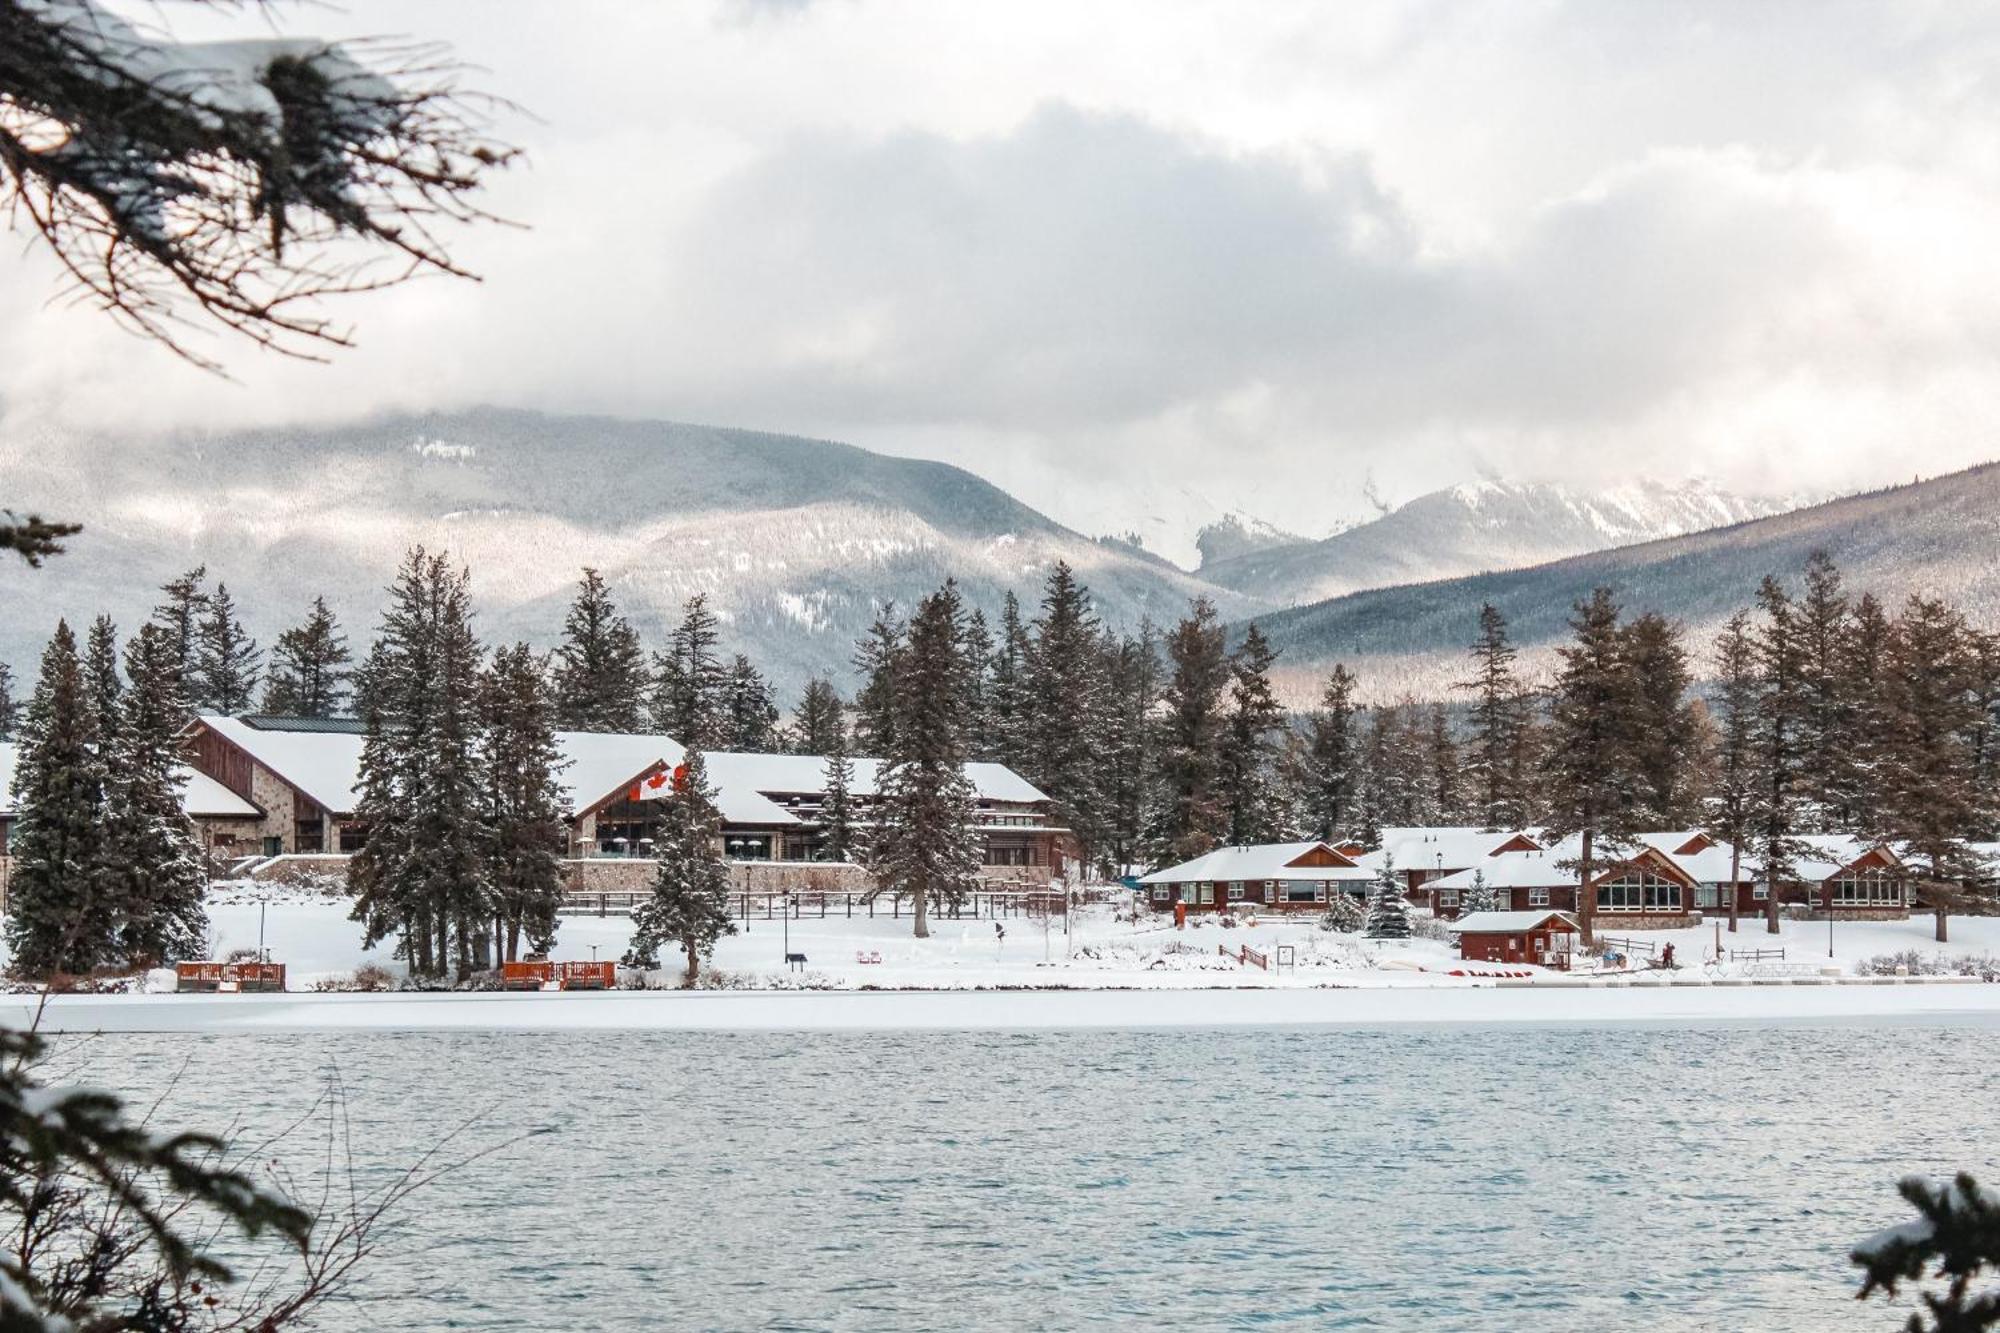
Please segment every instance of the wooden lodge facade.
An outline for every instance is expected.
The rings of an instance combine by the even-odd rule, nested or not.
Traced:
[[[1321,841],[1304,842],[1222,847],[1191,860],[1141,877],[1139,883],[1148,905],[1157,912],[1226,912],[1254,908],[1282,912],[1324,912],[1335,896],[1365,897],[1374,875],[1341,850]]]
[[[218,856],[345,856],[365,844],[367,824],[358,814],[362,729],[354,720],[317,721],[277,718],[202,716],[187,737],[194,771],[245,802],[252,815],[219,834]],[[580,866],[650,859],[683,748],[665,736],[563,732],[556,736],[567,765],[560,776],[569,807],[566,855]],[[824,760],[817,756],[712,753],[704,755],[722,818],[721,851],[733,862],[824,863]],[[1002,764],[969,764],[988,878],[1045,883],[1066,873],[1074,856],[1074,838],[1055,819],[1048,797]],[[856,824],[865,826],[881,764],[866,758],[854,760],[850,788]],[[631,878],[581,872],[581,880]]]

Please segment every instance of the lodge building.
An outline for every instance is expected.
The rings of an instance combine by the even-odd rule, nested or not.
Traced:
[[[1186,862],[1142,876],[1139,882],[1153,910],[1220,913],[1254,906],[1279,911],[1324,912],[1334,896],[1364,897],[1375,876],[1346,854],[1325,842],[1306,841],[1293,843],[1222,847]]]
[[[234,798],[247,813],[215,829],[211,841],[217,857],[344,856],[365,843],[366,823],[358,814],[363,729],[357,721],[202,716],[189,731],[189,755],[195,774]],[[558,732],[557,743],[566,765],[560,774],[568,816],[567,856],[577,862],[651,860],[656,831],[686,751],[673,739],[660,735]],[[824,863],[825,759],[813,756],[708,752],[704,757],[721,816],[720,849],[733,862]],[[1044,883],[1066,873],[1074,856],[1074,838],[1057,823],[1048,797],[1003,764],[968,763],[988,878]],[[866,828],[882,765],[875,759],[853,759],[850,789],[856,826]]]

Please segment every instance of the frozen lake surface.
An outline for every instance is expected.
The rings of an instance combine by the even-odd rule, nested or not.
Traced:
[[[452,1123],[480,1113],[474,1143],[552,1128],[445,1179],[412,1203],[400,1233],[327,1326],[356,1329],[742,1328],[857,1329],[1131,1326],[1488,1329],[1893,1329],[1897,1313],[1853,1300],[1852,1242],[1907,1215],[1893,1185],[1907,1171],[1999,1173],[1988,1125],[2000,1088],[1990,1013],[1954,1019],[1685,1024],[993,1031],[408,1031],[113,1035],[61,1039],[64,1072],[149,1097],[179,1075],[168,1122],[270,1129],[301,1112],[334,1067],[349,1091],[356,1153],[368,1171],[405,1165]]]

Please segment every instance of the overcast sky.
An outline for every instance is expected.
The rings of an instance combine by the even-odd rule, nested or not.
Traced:
[[[1908,479],[2000,456],[2000,21],[1989,6],[1928,4],[1060,3],[839,0],[718,4],[374,0],[280,13],[292,32],[440,37],[484,70],[477,82],[535,113],[501,124],[532,160],[496,185],[491,204],[527,228],[462,234],[456,250],[485,283],[429,282],[341,306],[363,343],[331,367],[298,365],[222,343],[237,383],[218,383],[83,312],[44,308],[53,273],[18,245],[0,253],[0,398],[11,412],[152,425],[253,421],[483,402],[679,418],[820,435],[965,464],[1074,525],[1106,531],[1203,497],[1312,534],[1365,510],[1364,485],[1395,501],[1461,479],[1705,475],[1741,491],[1815,491]],[[234,26],[168,5],[161,11],[187,35]]]

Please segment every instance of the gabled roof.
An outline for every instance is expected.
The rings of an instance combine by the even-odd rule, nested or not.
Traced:
[[[1580,881],[1575,849],[1561,844],[1554,848],[1529,852],[1507,852],[1492,856],[1465,870],[1427,881],[1424,887],[1445,890],[1470,888],[1478,876],[1488,886],[1498,889],[1576,887]],[[1599,875],[1618,866],[1644,859],[1686,878],[1693,878],[1679,860],[1644,845],[1628,855],[1607,858],[1593,865],[1593,872]]]
[[[181,764],[176,771],[182,780],[181,803],[188,816],[198,818],[260,818],[263,813],[259,808],[206,775]],[[10,742],[0,742],[0,817],[13,817],[18,814],[18,802],[11,791],[18,756],[18,745]]]
[[[1296,842],[1222,847],[1186,862],[1142,876],[1141,884],[1251,880],[1366,880],[1373,875],[1321,841]],[[1292,864],[1314,850],[1324,850],[1339,859],[1333,865],[1296,865]]]
[[[1521,837],[1535,843],[1534,835],[1522,830],[1487,830],[1472,826],[1440,826],[1436,827],[1392,827],[1382,829],[1381,846],[1356,859],[1357,863],[1372,870],[1380,868],[1387,857],[1399,870],[1461,870],[1496,854],[1497,849]]]
[[[1716,843],[1716,839],[1705,830],[1699,829],[1643,832],[1638,835],[1638,840],[1671,856],[1696,854],[1701,850]],[[1684,853],[1683,848],[1690,849]]]
[[[815,807],[826,786],[826,760],[824,756],[713,751],[703,755],[710,780],[717,790],[717,807],[726,823],[761,826],[785,826],[802,822],[783,802],[784,797],[802,797]],[[965,765],[976,799],[1014,804],[1033,804],[1049,798],[1004,764],[977,762]],[[874,758],[851,758],[850,795],[861,798],[875,797],[884,763]],[[666,798],[670,793],[669,786],[644,789],[643,799]],[[679,764],[684,752],[676,744],[670,766]]]
[[[1552,919],[1564,924],[1572,931],[1580,930],[1577,920],[1565,911],[1546,909],[1533,909],[1524,911],[1499,911],[1471,913],[1450,923],[1448,927],[1451,933],[1523,933],[1537,929]]]
[[[1795,838],[1806,850],[1796,860],[1797,879],[1805,883],[1818,883],[1834,876],[1874,851],[1882,851],[1896,865],[1901,865],[1901,858],[1885,844],[1850,835],[1836,834],[1832,835],[1806,835]]]

